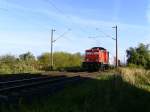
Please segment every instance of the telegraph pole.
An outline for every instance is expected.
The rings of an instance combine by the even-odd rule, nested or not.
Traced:
[[[116,69],[118,66],[118,30],[117,25],[114,27],[111,28],[115,28],[116,32],[116,39],[115,37],[116,43]]]
[[[54,29],[52,29],[51,32],[51,57],[50,55],[51,62],[51,66],[50,64],[51,70],[53,70],[53,44],[54,40],[53,39],[53,35],[56,30]]]

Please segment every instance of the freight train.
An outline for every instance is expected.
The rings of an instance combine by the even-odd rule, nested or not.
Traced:
[[[109,53],[105,48],[101,47],[94,47],[85,51],[85,55],[84,60],[82,64],[83,69],[89,71],[95,71],[107,69],[109,66]]]

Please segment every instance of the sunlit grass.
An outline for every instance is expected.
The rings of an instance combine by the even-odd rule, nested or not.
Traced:
[[[119,68],[118,70],[119,76],[120,74],[123,80],[128,82],[129,83],[138,87],[143,87],[141,88],[146,87],[146,90],[150,85],[150,70],[141,69],[137,68],[139,69],[133,68]]]

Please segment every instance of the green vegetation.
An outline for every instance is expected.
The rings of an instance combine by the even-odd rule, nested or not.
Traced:
[[[50,70],[50,61],[51,63],[50,57],[50,53],[44,53],[40,56],[37,59],[32,53],[28,52],[23,54],[22,54],[17,57],[12,55],[8,55],[0,56],[0,74],[4,74],[19,73],[34,72],[45,71]],[[59,70],[68,69],[70,67],[80,67],[82,58],[82,55],[79,53],[72,54],[63,52],[56,52],[52,55],[54,55],[54,70]]]
[[[24,54],[23,54],[19,56],[19,58],[16,57],[12,55],[5,55],[0,57],[0,73],[3,74],[19,73],[30,72],[35,72],[37,71],[35,67],[37,61],[36,60],[34,56],[29,52]]]
[[[101,73],[97,78],[88,79],[88,80],[83,78],[83,82],[77,85],[71,85],[66,87],[63,91],[52,96],[52,95],[47,98],[44,98],[40,100],[36,99],[33,103],[29,104],[21,102],[20,102],[18,110],[12,109],[13,108],[11,105],[10,109],[3,107],[4,110],[10,112],[17,112],[15,111],[24,112],[143,112],[141,111],[149,112],[150,110],[150,81],[149,83],[150,77],[150,71],[147,71],[142,69],[120,68],[116,71],[116,74],[111,74],[112,72],[113,71]]]
[[[79,53],[72,54],[64,52],[56,52],[53,54],[54,58],[54,69],[57,70],[61,70],[66,69],[72,67],[80,67],[82,59],[82,55]],[[50,53],[46,53],[42,54],[42,55],[38,57],[38,60],[41,66],[41,69],[44,70],[49,70],[50,68],[50,61],[51,63],[50,57]]]
[[[141,67],[148,69],[150,69],[150,51],[149,47],[150,45],[145,45],[141,43],[141,44],[138,45],[140,46],[133,48],[134,47],[130,47],[126,52],[127,52],[127,59],[128,57],[127,61],[129,66],[132,67],[138,67],[143,68]]]
[[[51,67],[50,62],[51,62],[50,53],[44,53],[37,57],[34,56],[31,52],[27,52],[27,53],[22,54],[17,57],[17,56],[7,54],[7,55],[0,56],[0,74],[6,74],[17,73],[36,72],[45,71],[49,71]],[[150,54],[149,45],[139,44],[139,46],[134,48],[130,47],[127,51],[127,62],[129,67],[134,68],[141,68],[150,69]],[[83,59],[83,55],[82,55],[79,53],[75,53],[73,54],[65,52],[54,52],[54,65],[53,69],[56,70],[62,70],[60,71],[66,70],[70,71],[75,70],[81,70],[81,63]]]

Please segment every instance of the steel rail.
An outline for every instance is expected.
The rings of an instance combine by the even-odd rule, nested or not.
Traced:
[[[79,76],[75,76],[73,77],[63,77],[49,78],[49,79],[36,82],[27,83],[25,84],[17,85],[13,86],[0,89],[0,93],[4,92],[8,92],[12,90],[20,89],[28,87],[32,87],[44,84],[49,83],[53,83],[59,81],[57,82],[65,80],[69,79],[67,80],[75,78],[79,78]]]
[[[53,77],[47,76],[44,77],[44,76],[40,77],[36,78],[38,77],[35,78],[29,78],[18,80],[4,81],[0,82],[0,84],[4,84],[15,83],[27,81],[31,81],[45,79],[54,78],[58,78],[58,76],[57,76]],[[63,76],[59,76],[60,77],[65,77]]]

